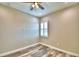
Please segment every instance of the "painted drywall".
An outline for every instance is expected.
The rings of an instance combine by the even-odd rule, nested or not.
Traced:
[[[37,23],[39,23],[37,18],[34,17],[27,14],[24,14],[14,9],[1,5],[0,6],[0,53],[2,53],[17,49],[22,47],[26,47],[25,46],[33,44],[38,42],[39,38],[39,24]]]
[[[53,13],[47,16],[42,18],[41,20],[43,21],[48,20],[49,22],[49,35],[48,39],[42,39],[41,42],[46,44],[51,45],[60,49],[61,49],[75,53],[78,53],[79,55],[79,4],[75,5],[71,7],[66,8],[62,10],[58,11],[53,14]]]

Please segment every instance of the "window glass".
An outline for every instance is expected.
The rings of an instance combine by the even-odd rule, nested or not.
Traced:
[[[43,37],[48,37],[48,22],[43,22],[42,21],[40,29],[41,28],[40,30],[42,38]]]

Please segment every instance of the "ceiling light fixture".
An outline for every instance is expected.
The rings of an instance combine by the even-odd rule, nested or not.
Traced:
[[[39,8],[38,3],[36,1],[35,4],[36,8]]]
[[[35,8],[39,8],[43,10],[45,8],[39,3],[41,2],[33,2],[30,10],[33,10]]]

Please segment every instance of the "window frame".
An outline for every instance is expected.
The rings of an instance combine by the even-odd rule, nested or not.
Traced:
[[[40,28],[39,26],[40,30],[39,28],[40,32],[40,37],[42,38],[46,38],[47,39],[49,35],[48,34],[49,33],[48,28],[48,21],[47,21],[43,22],[41,21],[40,24]],[[44,35],[45,31],[46,30],[47,30],[47,36]],[[47,23],[47,29],[46,29],[44,23],[45,25],[45,22]],[[41,29],[41,24],[43,23],[43,29]],[[41,35],[41,31],[43,30],[43,35]]]

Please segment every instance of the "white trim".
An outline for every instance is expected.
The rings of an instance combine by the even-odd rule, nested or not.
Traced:
[[[55,50],[61,51],[68,54],[72,55],[77,56],[79,57],[79,54],[74,53],[67,51],[66,51],[62,49],[60,49],[56,47],[54,47],[50,45],[43,43],[39,42],[25,47],[24,47],[14,50],[0,54],[0,56],[4,56],[17,52],[28,48],[39,44],[46,46],[47,46],[52,49],[57,49]],[[43,55],[43,57],[44,57],[44,56]]]
[[[16,49],[16,50],[9,51],[4,53],[0,54],[0,58],[2,56],[4,56],[17,52],[28,48],[39,44],[39,41],[38,43],[32,44],[28,46]]]
[[[43,43],[40,42],[41,45],[47,46],[52,49],[57,49],[55,50],[61,51],[68,54],[75,56],[78,56],[79,58],[79,54],[70,52],[56,47],[53,47],[53,46]]]
[[[21,55],[18,57],[22,57],[32,53],[32,54],[38,51],[42,46],[40,46],[35,49],[27,53]]]

